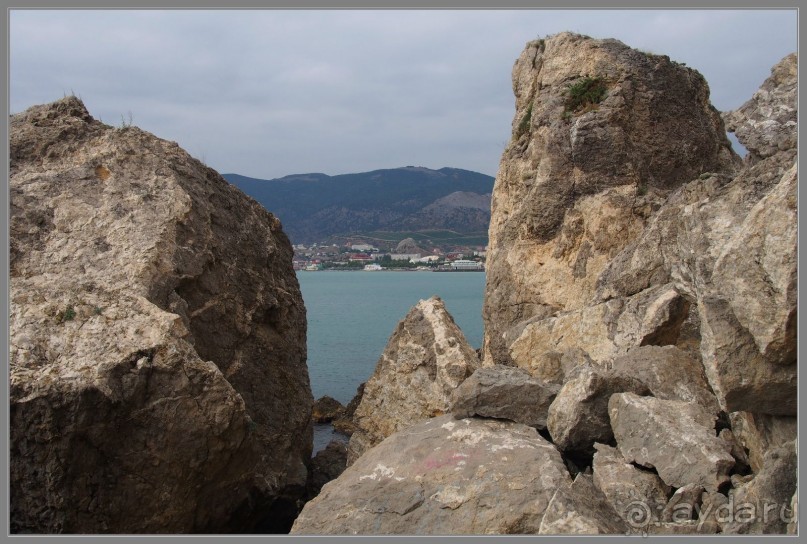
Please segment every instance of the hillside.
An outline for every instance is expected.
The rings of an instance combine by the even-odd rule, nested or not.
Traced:
[[[493,187],[494,178],[483,174],[455,168],[443,168],[436,170],[420,167],[407,167],[333,176],[318,173],[293,175],[271,180],[262,180],[234,174],[224,174],[224,178],[255,199],[280,218],[293,243],[307,243],[321,241],[333,235],[346,234],[362,234],[375,231],[395,232],[434,229],[455,231],[461,234],[486,234],[490,218],[490,197]]]

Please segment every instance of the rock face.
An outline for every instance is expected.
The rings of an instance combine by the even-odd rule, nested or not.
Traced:
[[[560,388],[557,384],[546,383],[532,377],[524,370],[512,367],[497,366],[486,368],[479,368],[454,391],[450,411],[458,419],[475,416],[506,419],[541,429],[546,429],[547,412],[551,403],[555,398]]]
[[[619,297],[598,311],[595,307],[598,277],[621,250],[638,238],[669,192],[704,173],[732,170],[737,159],[733,156],[718,112],[708,103],[709,88],[700,74],[665,57],[640,53],[614,40],[595,40],[567,32],[529,43],[512,70],[517,111],[513,123],[513,137],[503,155],[493,194],[485,306],[485,361],[528,367],[527,351],[514,350],[513,343],[546,336],[544,327],[534,331],[525,326],[549,319],[562,320],[571,312],[593,313],[588,320],[616,323],[628,302]],[[573,84],[585,86],[587,81],[599,81],[606,90],[602,101],[579,110],[569,106]],[[606,326],[602,332],[582,323],[575,338],[565,337],[593,355],[597,344],[613,343]],[[683,304],[681,310],[670,315],[665,329],[670,337],[683,318]],[[658,273],[654,285],[666,283]],[[655,342],[675,343],[674,338],[660,339]],[[570,326],[580,321],[580,315],[571,318]]]
[[[396,431],[413,424],[448,412],[453,391],[480,365],[476,352],[472,349],[439,298],[433,297],[414,306],[392,334],[371,378],[366,382],[361,401],[353,414],[357,429],[351,437],[348,455],[348,464],[352,464],[362,453]]]
[[[346,444],[338,440],[333,440],[327,444],[326,448],[320,451],[312,458],[308,482],[308,497],[312,498],[316,496],[324,485],[339,476],[346,469],[347,451]]]
[[[406,428],[394,434],[364,454],[337,479],[325,485],[319,496],[307,503],[291,530],[292,534],[537,534],[546,509],[556,489],[571,483],[558,451],[532,428],[502,420],[467,418],[459,421],[446,414]]]
[[[796,276],[796,56],[785,57],[749,103],[725,116],[729,126],[751,150],[744,162],[731,152],[721,118],[708,102],[708,88],[699,74],[664,57],[642,54],[612,40],[598,40],[565,33],[529,44],[513,68],[516,103],[513,137],[502,158],[493,194],[485,305],[485,364],[511,364],[542,376],[550,354],[572,348],[583,349],[594,362],[604,364],[638,346],[677,346],[703,365],[703,374],[723,411],[795,416]],[[577,108],[572,98],[583,87],[596,84],[603,90],[595,102]]]
[[[305,488],[306,464],[311,452],[311,395],[305,363],[306,313],[291,262],[292,251],[277,219],[177,146],[133,127],[116,129],[94,120],[79,100],[71,97],[11,117],[10,380],[11,532],[142,533],[277,530],[287,527]]]

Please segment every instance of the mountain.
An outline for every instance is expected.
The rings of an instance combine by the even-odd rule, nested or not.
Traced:
[[[407,166],[401,168],[377,170],[369,172],[331,176],[320,173],[292,175],[270,180],[255,179],[235,174],[224,174],[225,179],[256,200],[281,219],[284,229],[295,244],[317,242],[334,235],[362,234],[375,231],[406,232],[430,229],[441,229],[455,231],[462,234],[486,234],[490,218],[490,195],[493,189],[494,178],[480,173],[454,168],[429,169],[422,167]]]

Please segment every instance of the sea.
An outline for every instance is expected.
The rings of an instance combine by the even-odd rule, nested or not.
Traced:
[[[483,334],[482,315],[485,275],[481,272],[367,271],[299,271],[297,275],[307,311],[308,329],[308,368],[314,399],[327,395],[346,405],[355,395],[357,387],[371,376],[388,340],[398,323],[418,301],[436,295],[443,299],[446,307],[474,349],[481,347]],[[323,448],[332,439],[345,439],[328,425],[315,425],[314,453]]]

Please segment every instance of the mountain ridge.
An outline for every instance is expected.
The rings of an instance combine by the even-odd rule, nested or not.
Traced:
[[[480,173],[458,168],[445,167],[435,170],[415,165],[349,174],[329,175],[321,173],[293,174],[278,178],[264,180],[232,173],[223,174],[225,179],[256,200],[282,220],[285,229],[294,243],[318,242],[335,235],[357,235],[380,230],[393,232],[443,229],[466,233],[486,232],[490,217],[489,202],[493,187],[494,178]]]

